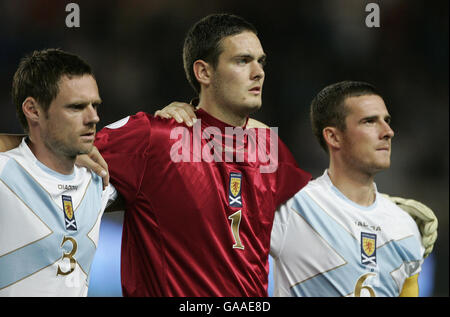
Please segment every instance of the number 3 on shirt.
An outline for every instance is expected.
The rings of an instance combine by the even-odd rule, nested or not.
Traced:
[[[65,236],[61,244],[61,248],[68,241],[70,241],[72,245],[72,249],[69,253],[65,253],[63,252],[62,260],[66,258],[69,259],[70,264],[70,268],[69,270],[64,272],[58,264],[57,276],[58,275],[67,275],[71,273],[75,270],[76,262],[74,256],[77,250],[78,245],[75,239],[71,237],[67,236]]]
[[[235,242],[233,246],[233,248],[242,249],[243,251],[244,247],[241,242],[239,235],[239,228],[242,216],[242,214],[241,210],[239,210],[228,217],[231,221],[231,231],[233,235]]]

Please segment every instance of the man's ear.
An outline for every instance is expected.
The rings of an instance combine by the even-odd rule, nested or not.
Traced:
[[[23,103],[22,106],[22,110],[26,118],[31,122],[37,122],[42,114],[42,109],[36,100],[32,97],[27,97]]]
[[[193,70],[196,78],[199,83],[205,85],[209,85],[211,81],[211,66],[206,62],[202,60],[196,60],[193,65]]]
[[[335,127],[325,127],[322,132],[324,140],[330,148],[338,149],[342,146],[341,145],[342,140],[341,131]]]

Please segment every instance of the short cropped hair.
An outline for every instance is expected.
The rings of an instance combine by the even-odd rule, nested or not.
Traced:
[[[94,76],[91,67],[82,59],[78,56],[58,49],[43,49],[45,50],[35,51],[21,59],[17,70],[14,75],[12,85],[12,100],[16,108],[18,118],[24,130],[28,133],[28,124],[25,116],[22,110],[22,105],[26,98],[33,97],[47,113],[50,103],[55,99],[59,92],[59,82],[62,76],[80,76],[88,74]]]
[[[223,13],[221,14],[212,14],[205,17],[192,26],[185,38],[183,50],[183,60],[184,68],[188,81],[196,92],[199,93],[201,87],[195,76],[193,69],[194,62],[198,60],[203,60],[211,64],[214,69],[217,65],[219,57],[222,52],[221,42],[226,37],[239,34],[245,31],[250,31],[257,35],[257,30],[253,25],[242,18],[238,16],[230,14]]]
[[[321,90],[314,98],[311,103],[310,110],[310,118],[313,132],[323,149],[328,153],[328,147],[323,135],[323,129],[330,126],[335,127],[344,132],[346,128],[345,120],[349,110],[345,104],[346,98],[368,95],[376,95],[381,96],[375,87],[369,83],[356,81],[342,81],[328,86]]]

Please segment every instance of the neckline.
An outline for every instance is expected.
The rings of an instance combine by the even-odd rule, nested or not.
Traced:
[[[350,199],[335,186],[334,185],[331,180],[328,174],[328,169],[326,169],[323,175],[326,181],[329,185],[332,190],[336,195],[349,204],[361,210],[368,211],[375,209],[378,203],[379,194],[375,183],[373,183],[375,193],[375,197],[374,201],[371,205],[367,206],[361,205],[355,202]]]
[[[238,126],[234,126],[226,123],[215,117],[211,115],[203,109],[202,110],[201,108],[196,110],[197,119],[198,118],[202,120],[202,125],[208,126],[215,127],[219,128],[222,132],[223,133],[225,133],[225,128],[230,127],[235,128],[239,128]],[[245,130],[247,126],[249,118],[247,116],[246,120],[245,125],[241,128]]]
[[[41,162],[34,154],[31,150],[27,143],[27,139],[28,137],[27,136],[22,139],[21,146],[22,151],[24,151],[25,155],[30,157],[33,160],[37,167],[38,167],[44,172],[63,181],[71,181],[75,178],[76,172],[74,166],[73,172],[70,174],[63,174],[56,171],[50,168]]]

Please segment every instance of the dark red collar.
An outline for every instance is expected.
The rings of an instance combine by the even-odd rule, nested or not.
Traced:
[[[196,109],[196,114],[197,118],[202,120],[202,126],[208,126],[215,127],[219,128],[224,134],[226,126],[227,127],[234,127],[212,116],[204,110],[202,109],[198,109],[197,111]],[[245,129],[248,123],[248,117],[247,117],[245,125],[241,128]]]

